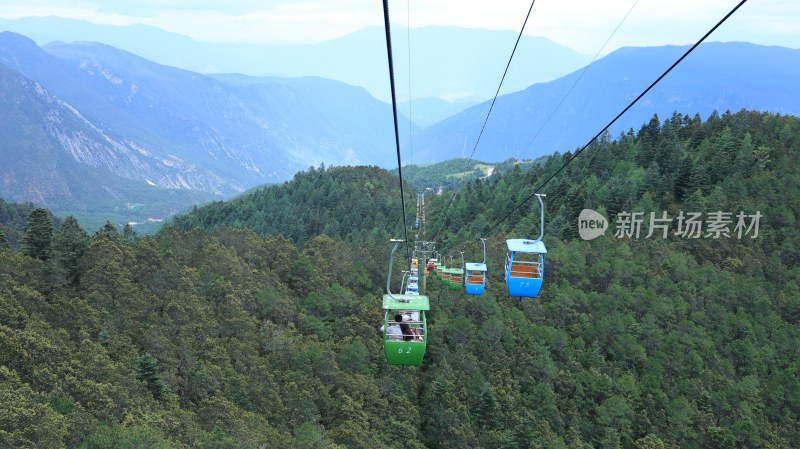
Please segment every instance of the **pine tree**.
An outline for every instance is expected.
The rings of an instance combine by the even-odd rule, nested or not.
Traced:
[[[659,165],[656,161],[652,161],[646,168],[644,180],[640,194],[647,192],[653,193],[655,197],[659,197],[663,191],[663,186],[664,178],[661,173]]]
[[[139,373],[137,377],[138,379],[146,382],[148,390],[150,391],[154,398],[158,400],[162,399],[164,393],[166,388],[161,379],[156,359],[148,353],[146,353],[139,358]]]
[[[94,235],[95,239],[102,237],[104,237],[110,240],[115,240],[119,237],[119,233],[115,225],[109,221],[106,221],[104,225],[99,229],[98,229]]]
[[[21,244],[24,254],[37,259],[44,260],[48,260],[52,242],[53,226],[48,210],[41,208],[36,208],[30,212],[26,229],[26,234],[23,238]]]
[[[654,115],[651,119],[648,124],[642,127],[637,137],[641,143],[641,148],[635,159],[638,165],[642,166],[646,166],[655,159],[657,153],[660,128],[660,121],[657,115]]]
[[[74,216],[68,216],[61,225],[58,231],[53,238],[52,253],[53,259],[61,273],[64,284],[77,287],[80,275],[84,268],[80,266],[84,254],[88,248],[89,244],[89,236],[80,226],[77,220]]]
[[[137,240],[138,236],[136,232],[133,227],[129,224],[126,223],[123,229],[123,231],[122,236],[125,241],[129,242],[133,242]]]
[[[483,428],[495,428],[499,420],[499,415],[500,411],[498,402],[495,393],[489,388],[485,388],[481,394],[480,399],[480,403],[477,412],[478,421]]]
[[[681,160],[676,177],[674,187],[675,198],[680,201],[684,199],[693,190],[692,177],[692,161],[690,157],[686,156]]]

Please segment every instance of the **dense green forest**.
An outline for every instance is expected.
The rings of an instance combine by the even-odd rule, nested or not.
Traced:
[[[490,280],[486,295],[475,298],[432,284],[428,350],[422,367],[390,367],[383,359],[378,328],[381,323],[380,297],[390,248],[385,239],[401,233],[397,177],[375,168],[319,168],[298,175],[293,181],[192,211],[155,235],[142,237],[107,226],[90,236],[70,217],[54,226],[45,210],[32,209],[19,245],[0,250],[0,447],[29,448],[553,448],[796,448],[800,440],[800,119],[744,110],[702,119],[676,115],[662,122],[657,117],[637,131],[596,142],[547,185],[546,279],[539,299],[509,298],[501,281],[505,238],[538,236],[538,211],[529,204],[493,226],[572,155],[557,155],[531,168],[518,167],[493,177],[463,182],[455,199],[451,191],[427,200],[430,231],[451,254],[464,250],[468,259],[481,258],[476,239],[494,227],[488,243]],[[614,218],[619,212],[740,211],[763,214],[758,236],[707,238],[615,238],[612,231],[590,242],[577,238],[577,215],[588,207]]]
[[[339,237],[351,241],[384,241],[402,230],[402,210],[398,178],[377,167],[338,167],[328,170],[323,165],[319,169],[313,168],[297,174],[291,182],[259,189],[233,200],[215,202],[199,208],[195,207],[190,213],[175,218],[171,224],[185,231],[200,228],[211,230],[221,226],[252,230],[260,235],[281,235],[300,245],[313,236],[322,234]],[[414,198],[413,189],[407,186],[406,204],[411,209]]]

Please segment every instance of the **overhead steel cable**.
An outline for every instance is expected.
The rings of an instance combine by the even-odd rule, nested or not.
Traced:
[[[663,73],[640,94],[602,129],[574,154],[557,170],[552,174],[542,183],[524,200],[517,205],[490,228],[486,233],[487,235],[494,231],[498,226],[538,193],[545,186],[587,148],[633,106],[691,53],[720,26],[732,16],[747,0],[742,0],[691,47]]]
[[[531,145],[541,133],[560,108],[589,69],[596,61],[604,49],[637,5],[640,0],[636,0],[628,11],[600,48],[596,53],[590,62],[581,72],[577,78],[541,126],[528,143],[528,144],[523,147],[522,153],[518,156],[521,161],[522,159],[522,155]]]
[[[600,48],[587,66],[583,69],[578,77],[568,90],[554,109],[530,141],[524,148],[528,148],[531,144],[546,126],[555,114],[583,77],[588,70],[597,59],[603,50],[629,16],[640,0],[636,0]],[[451,201],[446,210],[445,214],[449,213],[451,207],[455,201],[459,189],[456,189],[456,192],[451,199]],[[477,147],[477,141],[470,158],[471,160]],[[508,71],[508,65],[505,70]],[[532,2],[531,8],[532,10],[533,3]],[[487,124],[484,121],[484,126]],[[530,8],[528,13],[530,15]],[[523,30],[525,26],[523,23]],[[501,86],[503,81],[501,79]],[[488,114],[487,116],[487,122],[488,120]],[[482,134],[483,129],[481,131]],[[512,56],[513,58],[513,51]],[[437,235],[438,238],[438,231]],[[442,228],[439,231],[440,232]]]
[[[473,158],[494,106],[498,97],[505,78],[508,72],[509,68],[530,16],[536,0],[532,0],[532,1],[511,53],[497,89],[480,131],[470,155],[468,159],[473,161]],[[459,187],[455,190],[450,202],[444,214],[447,215],[452,207],[460,189],[460,182]],[[433,239],[435,241],[442,228],[440,228],[437,232]],[[462,178],[462,183],[464,178]]]
[[[404,236],[405,236],[406,258],[410,260],[410,254],[408,237],[403,180],[401,158],[397,109],[395,84],[392,53],[390,24],[388,0],[383,0],[383,5],[385,24],[385,31],[391,90],[391,94],[395,137],[397,161],[399,177]]]
[[[510,66],[528,20],[536,0],[532,0],[529,9],[510,56],[492,102],[488,111],[484,122],[477,138],[469,159],[472,159],[475,153],[492,111]]]
[[[412,70],[411,45],[410,35],[411,25],[410,6],[411,0],[407,0],[407,36],[408,58],[408,97],[409,105],[408,110],[409,132],[409,155],[410,165],[413,165],[413,145],[412,132],[413,128],[412,113],[412,103],[413,99],[412,94],[412,82],[411,78]]]

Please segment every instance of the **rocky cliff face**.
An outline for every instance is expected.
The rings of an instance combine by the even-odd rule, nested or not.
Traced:
[[[197,192],[220,196],[235,194],[256,185],[284,181],[300,170],[323,163],[388,165],[393,163],[393,130],[390,106],[371,97],[364,90],[333,81],[312,78],[290,79],[231,76],[211,77],[163,66],[105,45],[92,43],[50,44],[44,50],[24,36],[0,32],[0,80],[6,87],[0,94],[0,111],[6,118],[2,159],[0,196],[17,201],[35,201],[53,207],[53,201],[69,200],[86,205],[96,202],[95,194],[136,203],[113,185],[132,181],[129,191],[148,187]]]
[[[46,89],[40,84],[4,66],[0,66],[0,111],[6,118],[6,130],[0,138],[2,144],[3,162],[2,176],[4,180],[0,195],[11,197],[19,201],[31,201],[47,205],[55,200],[74,199],[76,187],[67,185],[66,180],[71,177],[63,172],[69,168],[81,172],[93,170],[113,181],[113,176],[133,181],[141,181],[154,186],[195,190],[223,194],[224,185],[215,175],[177,158],[167,159],[158,157],[132,140],[117,140],[84,116],[73,106]],[[84,172],[76,178],[87,177]]]

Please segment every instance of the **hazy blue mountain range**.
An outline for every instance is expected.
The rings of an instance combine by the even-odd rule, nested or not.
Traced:
[[[572,151],[585,144],[685,52],[688,47],[666,46],[660,47],[620,49],[597,61],[591,66],[560,107],[556,108],[583,71],[578,71],[557,80],[533,85],[522,91],[501,96],[496,103],[474,157],[489,162],[515,158],[532,158],[558,151]],[[700,46],[617,122],[611,129],[613,135],[632,128],[637,130],[657,113],[663,121],[676,111],[682,114],[708,116],[716,109],[720,114],[728,110],[735,112],[743,108],[792,115],[800,115],[800,50],[741,43],[708,43]],[[442,160],[470,155],[489,108],[488,100],[425,129],[414,141],[415,161]]]
[[[365,90],[334,81],[315,78],[286,79],[221,76],[214,78],[154,63],[106,45],[86,43],[48,45],[45,51],[22,35],[0,32],[0,63],[4,82],[15,89],[5,89],[0,109],[9,128],[2,137],[8,143],[1,154],[9,161],[0,168],[0,175],[7,180],[0,188],[0,196],[16,201],[33,201],[58,209],[66,200],[75,207],[85,208],[101,199],[92,190],[105,191],[121,179],[138,184],[197,191],[219,195],[232,195],[251,186],[288,179],[299,170],[324,163],[389,165],[395,160],[391,106],[372,98]],[[122,204],[146,200],[114,193]],[[48,177],[43,167],[51,166],[59,174]],[[403,120],[403,135],[408,135],[408,120]],[[72,183],[87,184],[88,188],[78,188]],[[10,126],[18,122],[25,126]]]
[[[319,76],[363,87],[378,99],[388,100],[390,96],[384,31],[382,27],[369,27],[349,35],[317,44],[270,45],[210,43],[196,41],[186,36],[143,25],[119,27],[56,17],[29,17],[16,20],[0,19],[0,30],[12,31],[28,36],[41,45],[55,41],[69,42],[78,41],[101,42],[136,54],[155,62],[201,73],[235,73],[289,77],[304,76]],[[517,36],[517,32],[450,27],[412,28],[410,36],[411,58],[411,95],[408,94],[408,29],[398,25],[392,27],[395,69],[398,79],[397,87],[399,99],[435,97],[451,100],[472,97],[483,99],[493,96]],[[508,92],[522,89],[534,83],[552,80],[571,72],[588,62],[588,57],[541,37],[523,36],[517,51],[512,70],[504,83]]]
[[[401,102],[398,105],[399,110],[416,125],[422,128],[430,126],[481,102],[482,101],[466,99],[451,101],[446,100],[436,97],[427,97],[416,99],[411,101]]]
[[[34,201],[59,211],[70,210],[138,212],[137,217],[160,218],[197,201],[235,194],[256,185],[283,181],[302,169],[319,165],[372,164],[390,168],[395,162],[391,106],[374,98],[365,89],[317,77],[288,78],[256,77],[234,74],[205,75],[164,66],[107,45],[92,43],[52,43],[41,48],[23,35],[0,32],[0,81],[6,87],[0,96],[3,124],[0,196],[13,201]],[[554,81],[536,84],[499,98],[474,158],[492,163],[510,158],[530,159],[557,151],[575,150],[597,132],[686,49],[682,47],[622,48],[592,65],[557,112],[552,113],[582,72],[578,71]],[[800,50],[735,43],[710,43],[702,46],[611,129],[615,133],[642,126],[656,113],[665,118],[675,111],[690,115],[745,108],[797,115],[800,103]],[[485,101],[421,130],[400,115],[404,163],[415,163],[469,156],[489,104]],[[423,98],[412,103],[412,118],[428,124],[461,108],[462,103]],[[413,135],[413,160],[407,140]],[[512,72],[523,70],[512,64]]]

